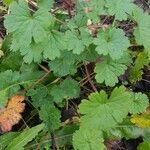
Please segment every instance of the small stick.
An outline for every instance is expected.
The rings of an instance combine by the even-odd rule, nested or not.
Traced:
[[[86,74],[89,82],[91,86],[94,91],[98,91],[97,90],[90,77],[89,71],[88,70],[87,65],[84,65]]]

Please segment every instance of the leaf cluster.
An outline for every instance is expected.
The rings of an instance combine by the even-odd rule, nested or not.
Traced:
[[[8,150],[19,149],[64,149],[87,150],[103,150],[107,149],[107,144],[103,141],[112,140],[131,139],[141,137],[143,138],[143,143],[139,144],[138,149],[143,150],[149,149],[150,134],[150,122],[149,99],[148,93],[133,91],[128,88],[143,80],[148,83],[144,78],[146,68],[149,72],[150,44],[150,35],[149,31],[150,27],[150,16],[135,4],[133,0],[92,0],[78,1],[66,0],[57,2],[52,0],[38,0],[34,1],[16,0],[4,0],[3,4],[9,9],[5,11],[4,24],[7,33],[3,39],[0,39],[0,127],[4,134],[0,138],[0,148]],[[18,95],[24,96],[24,103],[18,102],[12,104],[12,98]],[[11,124],[10,133],[4,133],[8,130],[3,130],[5,122]],[[13,132],[13,126],[17,123],[20,128],[17,132]],[[131,33],[129,37],[128,24],[132,24],[129,29]],[[125,27],[121,27],[122,23]]]

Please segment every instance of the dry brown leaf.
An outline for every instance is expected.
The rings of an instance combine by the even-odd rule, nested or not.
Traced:
[[[1,109],[0,112],[0,126],[2,131],[5,132],[11,131],[13,125],[17,124],[20,120],[22,117],[20,113],[22,113],[24,111],[25,107],[25,103],[21,103],[24,101],[25,97],[20,95],[15,95],[17,96],[13,96],[9,101],[6,108]]]

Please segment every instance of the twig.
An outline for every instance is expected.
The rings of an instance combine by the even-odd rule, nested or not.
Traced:
[[[150,84],[150,81],[149,81],[145,79],[141,79],[141,80],[146,82]]]
[[[83,79],[79,81],[79,85],[80,84],[89,78],[86,77],[84,78]],[[90,76],[91,79],[91,76],[95,75],[93,74],[95,73],[91,73]]]
[[[52,71],[48,71],[45,75],[35,82],[32,86],[34,86],[44,80],[51,72]]]
[[[50,70],[48,69],[44,66],[40,64],[39,65],[44,71],[48,73]]]
[[[39,79],[34,83],[26,89],[23,91],[25,92],[32,88],[39,83],[45,79],[51,72],[50,69],[46,74]]]
[[[51,133],[51,137],[52,145],[52,150],[58,150],[58,147],[55,140],[55,136],[54,133]]]
[[[64,22],[61,20],[55,17],[55,20],[60,23],[66,25],[67,25],[66,22]]]
[[[81,81],[80,86],[81,87],[83,87],[88,81],[89,83],[89,79],[91,80],[94,76],[94,75],[89,78],[88,79],[86,77],[87,81],[86,79],[83,83]],[[82,83],[82,84],[81,85],[81,83]]]
[[[86,64],[84,65],[86,74],[89,82],[91,86],[94,91],[98,91],[97,90],[90,77],[90,75]]]

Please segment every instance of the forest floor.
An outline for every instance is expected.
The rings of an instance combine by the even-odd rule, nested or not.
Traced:
[[[107,144],[108,149],[113,150],[136,150],[137,145],[141,142],[142,139],[138,138],[139,139],[127,140],[123,140],[125,139],[118,141],[106,141],[106,146]],[[149,75],[150,73],[150,68],[145,68],[144,71],[143,78],[144,79],[139,82],[137,82],[137,84],[130,87],[134,91],[142,91],[146,92],[150,90],[150,83],[148,82],[150,79]],[[4,19],[4,15],[7,13],[7,9],[2,5],[2,1],[0,1],[0,38],[3,39],[5,37],[6,33],[6,31],[3,24]],[[130,22],[121,22],[119,25],[119,27],[123,29],[126,33],[127,36],[130,36],[132,34],[133,24]],[[139,7],[144,8],[142,9],[150,14],[150,9],[149,0],[136,0],[135,2]],[[62,116],[63,116],[62,120],[66,120],[66,118],[71,118],[74,114],[73,110],[74,111],[72,107],[71,106],[68,110],[63,112]],[[123,76],[121,80],[125,80],[125,76]],[[15,130],[17,130],[16,127]],[[108,22],[109,24],[109,19]],[[87,86],[88,88],[88,83]]]

